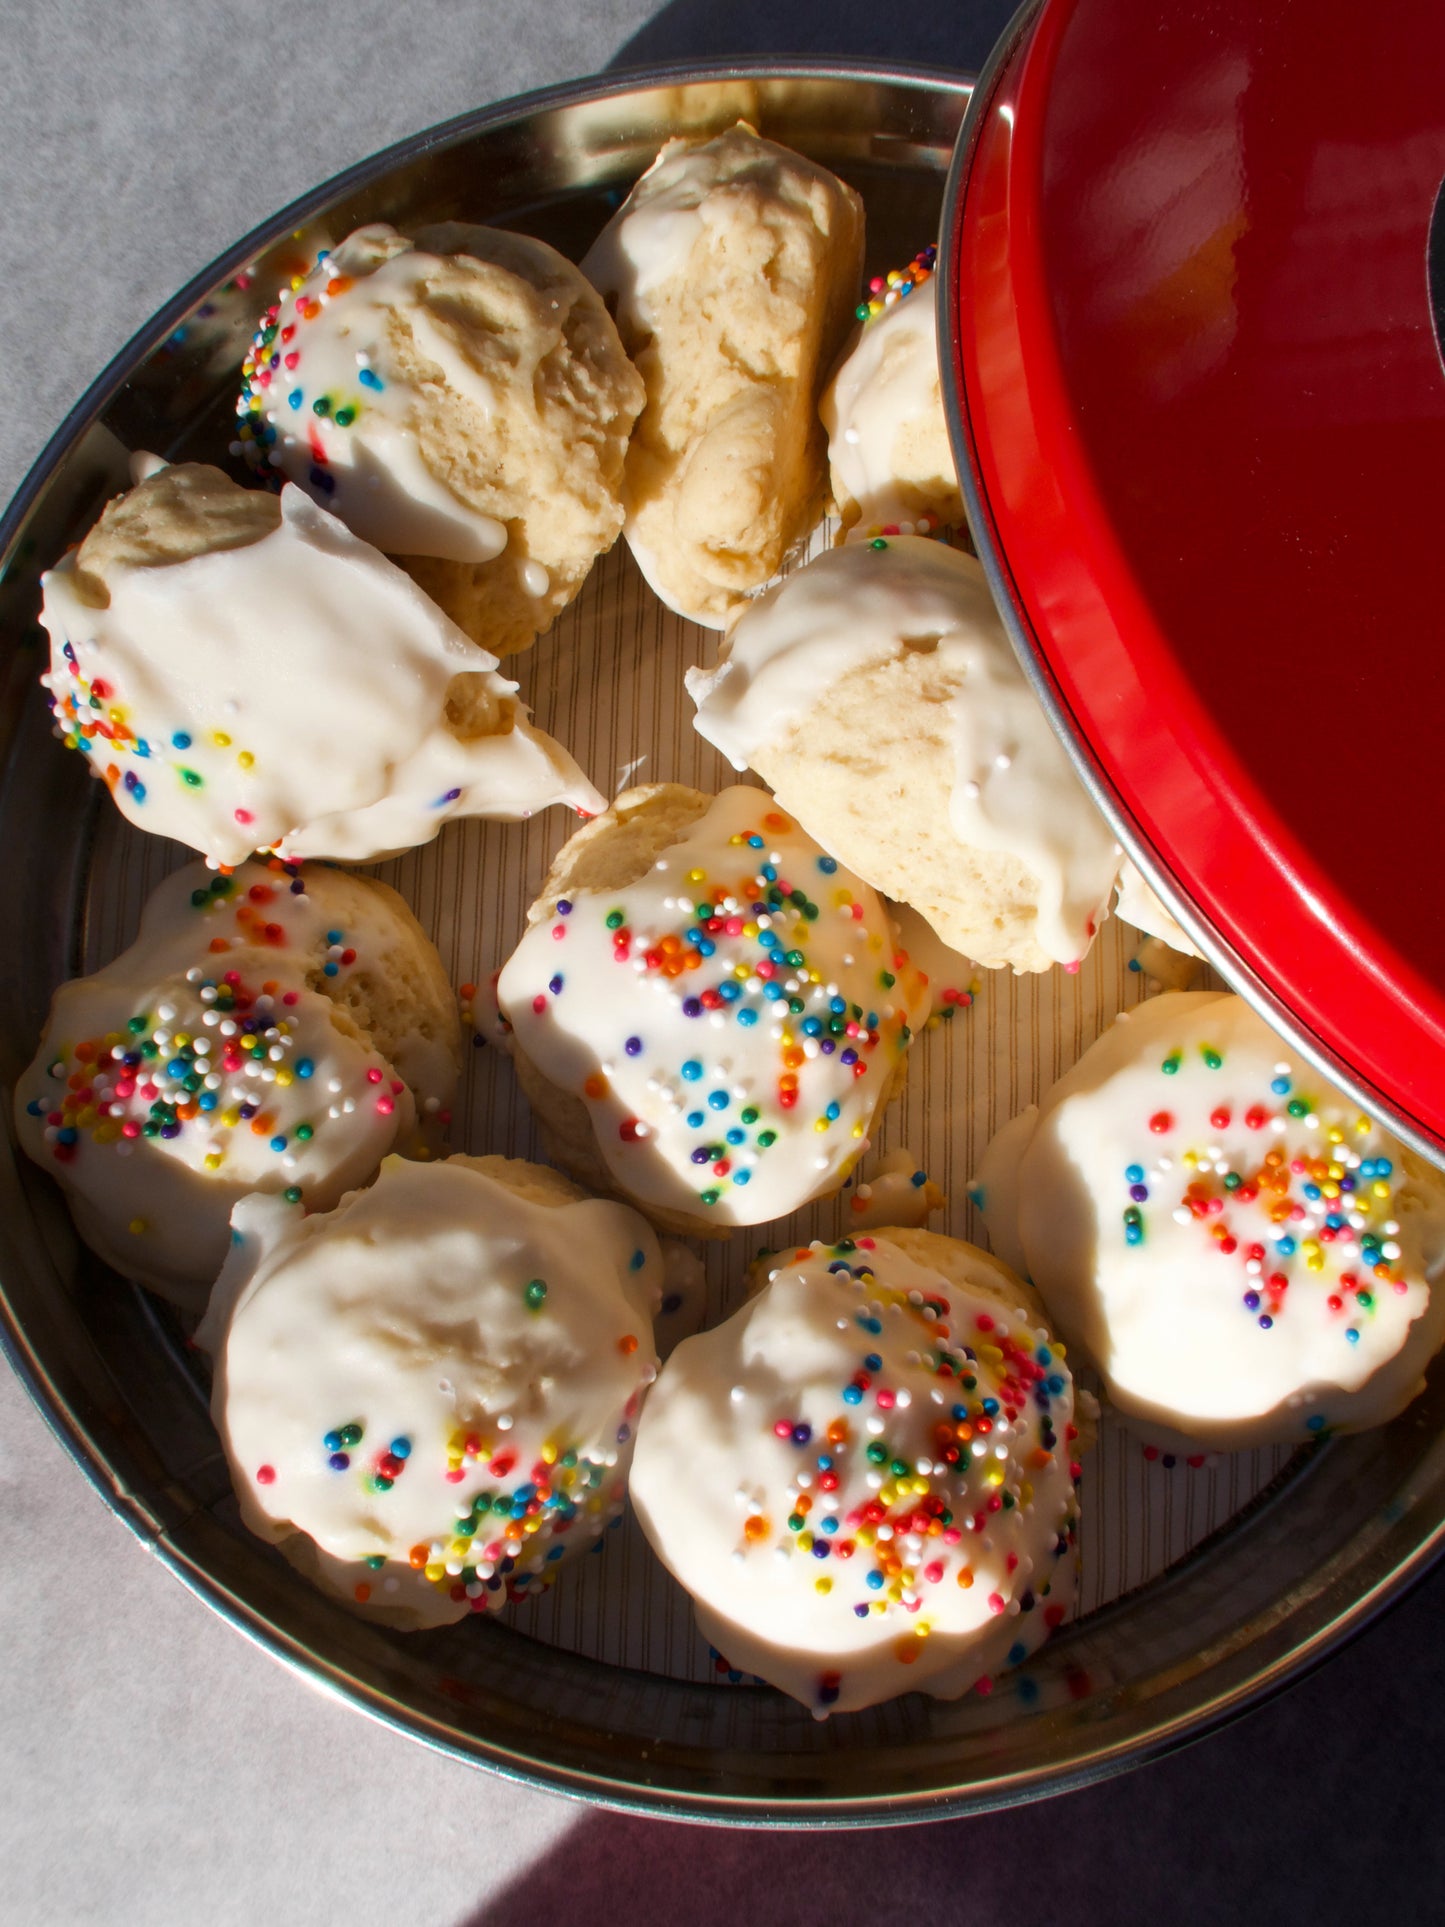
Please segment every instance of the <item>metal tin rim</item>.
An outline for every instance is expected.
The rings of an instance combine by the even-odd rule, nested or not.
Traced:
[[[107,1505],[182,1583],[240,1632],[303,1678],[368,1715],[452,1757],[487,1766],[510,1778],[614,1808],[678,1818],[757,1826],[881,1825],[959,1816],[1030,1801],[1103,1779],[1176,1749],[1237,1717],[1326,1656],[1422,1576],[1445,1541],[1445,1517],[1437,1518],[1407,1556],[1374,1580],[1345,1608],[1317,1611],[1305,1637],[1265,1664],[1247,1663],[1248,1641],[1235,1648],[1232,1681],[1223,1686],[1203,1674],[1183,1683],[1181,1705],[1151,1710],[1137,1736],[1124,1743],[1083,1741],[1047,1766],[971,1782],[855,1799],[807,1798],[783,1807],[744,1795],[621,1781],[518,1753],[439,1724],[319,1659],[205,1571],[112,1464],[89,1425],[62,1397],[0,1288],[0,1346],[52,1431]],[[547,109],[603,100],[667,82],[807,78],[868,81],[906,87],[968,89],[965,76],[848,63],[802,62],[655,66],[596,81],[549,88],[458,118],[396,144],[314,189],[223,252],[155,315],[97,377],[44,448],[0,522],[0,549],[10,544],[53,471],[140,357],[154,349],[218,280],[347,189],[370,181],[400,161]],[[965,152],[972,109],[955,158],[945,216],[954,219],[953,181]],[[949,393],[951,428],[956,434],[958,399]],[[13,1172],[4,1179],[13,1204]]]

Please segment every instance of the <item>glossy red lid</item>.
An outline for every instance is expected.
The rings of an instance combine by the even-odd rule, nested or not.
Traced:
[[[1341,0],[1270,6],[1257,0],[1050,0],[1010,31],[970,108],[945,211],[943,293],[949,319],[952,432],[978,545],[1029,669],[1130,851],[1235,984],[1312,1056],[1422,1147],[1445,1154],[1445,371],[1432,312],[1445,306],[1445,3],[1393,0],[1364,16]]]

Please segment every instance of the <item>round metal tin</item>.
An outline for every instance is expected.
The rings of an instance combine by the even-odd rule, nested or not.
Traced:
[[[77,1246],[56,1188],[15,1154],[7,1090],[0,1174],[0,1330],[7,1353],[61,1440],[107,1504],[197,1596],[315,1686],[446,1752],[567,1794],[678,1817],[777,1825],[865,1825],[977,1811],[1074,1787],[1173,1747],[1238,1713],[1330,1650],[1430,1561],[1445,1535],[1445,1378],[1386,1429],[1305,1449],[1218,1532],[1157,1578],[1059,1631],[1023,1679],[992,1695],[944,1704],[915,1695],[823,1724],[769,1689],[714,1686],[581,1657],[492,1619],[410,1639],[356,1619],[313,1590],[240,1525],[196,1374],[171,1326],[142,1291],[121,1287]],[[12,940],[0,954],[0,1067],[9,1086],[34,1047],[51,986],[83,965],[97,892],[113,891],[106,865],[147,864],[155,839],[120,840],[77,759],[56,750],[36,685],[35,572],[78,536],[123,477],[128,446],[179,455],[223,447],[257,299],[313,232],[381,218],[407,225],[452,214],[517,223],[578,254],[667,135],[715,128],[740,115],[862,184],[884,240],[933,215],[970,87],[937,75],[771,65],[633,76],[551,92],[431,130],[321,188],[239,243],[153,320],[75,408],[0,525],[0,629],[7,661],[0,718],[0,829],[7,851]]]
[[[1435,748],[1445,683],[1434,580],[1445,501],[1445,371],[1440,346],[1445,148],[1445,13],[1425,0],[1393,8],[1361,38],[1338,5],[1301,16],[1236,0],[1161,12],[1144,0],[1052,0],[1017,15],[975,97],[947,195],[941,290],[953,352],[946,371],[957,455],[974,533],[1022,657],[1096,796],[1150,880],[1226,976],[1307,1055],[1427,1154],[1445,1156],[1445,908],[1436,855],[1445,827]]]

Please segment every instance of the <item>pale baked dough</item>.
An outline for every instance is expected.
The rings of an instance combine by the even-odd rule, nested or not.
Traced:
[[[626,469],[627,539],[650,585],[675,612],[721,628],[748,594],[767,581],[821,516],[826,486],[824,437],[816,413],[819,390],[845,335],[857,297],[863,250],[863,208],[856,193],[819,165],[765,140],[741,122],[707,141],[669,141],[589,252],[582,268],[613,305],[624,345],[643,376],[648,397],[629,449]]]

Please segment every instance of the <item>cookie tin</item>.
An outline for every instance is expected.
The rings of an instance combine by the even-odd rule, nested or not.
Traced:
[[[1241,1454],[1194,1471],[1147,1462],[1136,1443],[1107,1421],[1084,1481],[1082,1610],[1025,1669],[953,1704],[914,1694],[829,1722],[719,1666],[693,1631],[689,1609],[629,1525],[543,1600],[501,1617],[410,1637],[350,1617],[241,1527],[187,1330],[141,1289],[122,1285],[80,1247],[48,1175],[15,1154],[8,1090],[0,1101],[0,1332],[8,1355],[82,1473],[172,1575],[307,1681],[448,1754],[569,1794],[666,1815],[776,1825],[872,1824],[963,1813],[1042,1796],[1139,1762],[1232,1717],[1327,1652],[1427,1564],[1445,1534],[1445,1378],[1388,1428],[1303,1449]],[[240,365],[260,310],[315,247],[370,219],[409,225],[453,216],[516,225],[579,257],[666,137],[721,129],[738,116],[844,174],[868,204],[870,274],[904,263],[932,238],[970,84],[935,74],[772,63],[622,76],[534,96],[427,131],[325,185],[239,242],[150,322],[76,406],[0,524],[0,831],[7,854],[11,940],[0,947],[0,1071],[7,1086],[31,1055],[53,985],[114,955],[129,939],[144,895],[185,853],[129,827],[53,741],[38,691],[37,578],[125,482],[128,451],[227,461]],[[989,1134],[1072,1063],[1112,1015],[1144,994],[1121,924],[1110,923],[1077,975],[994,976],[922,1045],[878,1150],[915,1147],[952,1195],[947,1230],[978,1235],[965,1187]],[[575,605],[515,666],[540,722],[566,739],[599,782],[658,776],[713,787],[727,778],[720,758],[692,731],[681,671],[716,645],[660,611],[620,546],[596,568]],[[461,993],[518,935],[528,900],[568,825],[545,815],[522,825],[461,824],[384,870],[434,934]],[[531,1127],[504,1061],[472,1051],[458,1148],[534,1151]],[[752,1247],[739,1238],[708,1256],[711,1315],[733,1302]],[[838,1232],[841,1199],[785,1220],[779,1240]]]
[[[1148,0],[1047,0],[1016,15],[975,95],[947,190],[941,288],[952,351],[946,371],[953,436],[972,527],[1024,664],[1121,839],[1206,955],[1301,1050],[1425,1153],[1445,1158],[1445,898],[1439,884],[1445,801],[1438,779],[1438,720],[1445,694],[1436,575],[1445,502],[1445,13],[1431,0],[1404,0],[1372,17],[1366,32],[1341,3],[1300,12],[1234,0],[1162,9]]]

